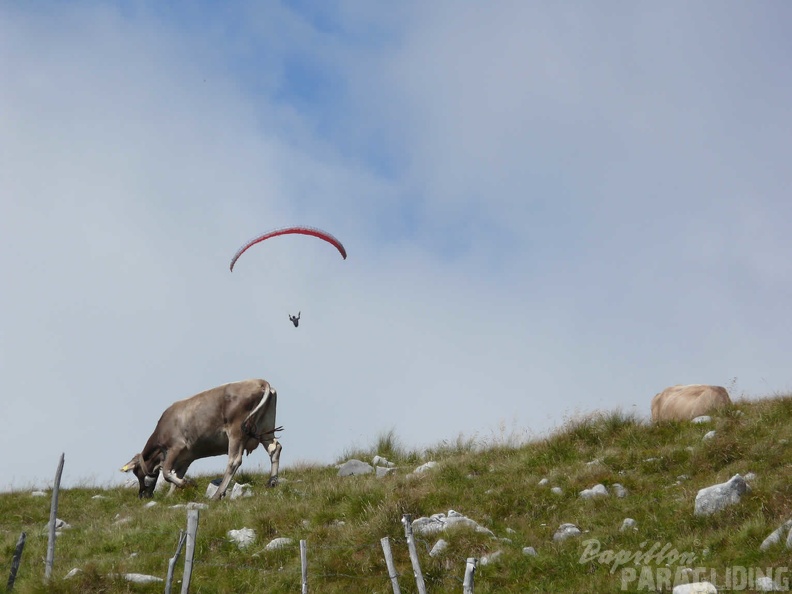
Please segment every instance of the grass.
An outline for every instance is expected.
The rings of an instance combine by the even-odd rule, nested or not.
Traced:
[[[338,461],[353,457],[369,460],[378,454],[398,464],[399,470],[389,477],[338,477],[335,467],[303,465],[282,468],[282,485],[267,490],[265,475],[241,473],[237,480],[254,484],[254,497],[219,502],[200,512],[192,592],[300,592],[299,539],[307,540],[310,591],[326,593],[391,593],[380,538],[390,537],[403,592],[416,592],[400,517],[407,512],[415,518],[455,509],[493,531],[498,538],[463,528],[441,534],[450,544],[442,556],[427,555],[439,536],[416,538],[428,592],[461,592],[466,558],[501,553],[494,562],[477,567],[475,593],[620,591],[622,574],[606,556],[580,561],[588,539],[597,538],[602,550],[641,552],[658,542],[696,555],[696,565],[716,570],[721,577],[731,567],[790,567],[789,552],[782,544],[762,553],[758,546],[769,533],[792,516],[791,396],[777,396],[755,401],[740,401],[705,425],[677,422],[651,426],[619,411],[576,418],[545,438],[526,441],[512,435],[487,441],[461,437],[422,452],[405,447],[391,429],[369,448],[350,448]],[[115,576],[129,571],[164,577],[186,519],[185,509],[172,509],[173,504],[204,500],[203,493],[211,477],[198,477],[196,485],[167,498],[157,493],[154,508],[145,508],[133,489],[78,488],[61,491],[58,516],[73,525],[58,538],[53,580],[43,584],[43,560],[46,554],[49,499],[24,492],[0,493],[0,556],[6,577],[16,541],[22,530],[29,534],[14,592],[162,592],[163,584],[135,585]],[[752,471],[758,476],[740,503],[708,518],[693,516],[695,494],[701,488]],[[577,492],[597,484],[622,484],[630,494],[624,498],[581,499]],[[228,529],[254,528],[257,542],[242,552],[226,538]],[[552,537],[560,523],[573,522],[585,533],[559,544]],[[295,544],[281,551],[264,551],[265,544],[280,535],[292,538]],[[440,464],[420,477],[406,474],[429,458]],[[619,531],[626,517],[637,520],[637,530]],[[535,558],[521,553],[526,545],[538,550]],[[83,570],[74,578],[63,577],[74,566]],[[702,436],[713,428],[716,436],[703,442]],[[563,489],[561,496],[550,492],[551,485]]]

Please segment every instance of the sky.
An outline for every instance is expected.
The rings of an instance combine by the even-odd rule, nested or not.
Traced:
[[[230,381],[263,376],[277,389],[282,467],[305,463],[330,464],[392,429],[405,447],[418,449],[465,437],[487,443],[508,437],[537,438],[581,415],[619,410],[646,419],[652,396],[671,384],[704,383],[728,386],[733,398],[755,399],[792,390],[788,349],[792,292],[792,39],[788,34],[792,6],[785,2],[564,3],[419,1],[89,2],[0,3],[0,417],[0,491],[51,485],[60,454],[65,453],[64,485],[113,485],[125,479],[118,469],[140,450],[170,403]],[[270,229],[297,224],[324,228],[345,243],[346,261],[328,244],[309,237],[279,237],[249,249],[229,272],[229,260],[244,241]],[[268,471],[270,463],[260,448],[244,461],[242,469]],[[222,473],[226,459],[214,458],[193,464],[194,473]],[[301,310],[299,329],[287,318]]]

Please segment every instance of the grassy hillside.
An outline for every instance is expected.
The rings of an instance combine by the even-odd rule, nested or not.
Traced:
[[[580,562],[585,539],[598,538],[602,550],[645,551],[655,542],[697,555],[695,564],[721,571],[731,567],[792,567],[791,555],[782,544],[762,553],[758,545],[777,526],[792,517],[792,396],[738,402],[706,425],[674,422],[653,427],[617,412],[573,421],[547,438],[523,445],[491,444],[485,448],[471,440],[441,446],[420,454],[400,445],[393,435],[385,435],[368,451],[347,451],[341,460],[352,457],[369,461],[377,453],[397,463],[401,471],[380,479],[370,476],[339,478],[334,467],[284,467],[281,486],[265,489],[266,476],[240,473],[239,481],[254,483],[254,497],[213,503],[200,514],[192,592],[300,592],[299,539],[307,539],[310,591],[323,593],[392,592],[379,540],[389,535],[403,592],[416,592],[400,517],[407,512],[415,518],[455,509],[493,531],[498,539],[464,528],[431,537],[418,537],[419,554],[428,592],[461,592],[465,559],[502,551],[495,561],[478,567],[475,577],[475,593],[538,592],[619,592],[622,574],[606,558]],[[135,585],[109,575],[132,571],[165,577],[168,558],[173,555],[179,530],[186,526],[186,511],[169,505],[204,500],[203,495],[210,477],[195,477],[198,485],[167,498],[157,493],[155,508],[145,508],[134,489],[79,488],[61,491],[59,517],[73,525],[58,538],[53,581],[45,587],[42,583],[50,499],[23,492],[0,494],[0,555],[4,585],[16,540],[23,529],[29,533],[15,592],[162,592],[163,584]],[[694,517],[694,500],[698,489],[751,471],[757,475],[740,503],[709,518]],[[577,492],[597,484],[622,484],[630,493],[624,498],[581,499]],[[242,552],[225,537],[228,529],[255,528],[258,541]],[[555,544],[552,534],[564,522],[575,523],[585,534]],[[294,546],[280,551],[262,550],[273,537],[294,538]],[[409,477],[407,473],[426,460],[437,460],[439,466],[424,475]],[[441,535],[450,543],[444,554],[433,559],[427,552]],[[625,517],[637,520],[637,530],[619,531]],[[77,577],[63,579],[74,566],[83,570]],[[539,552],[535,557],[522,554],[527,545]],[[716,437],[702,441],[703,435],[714,428]],[[562,496],[550,492],[552,485],[563,488]],[[538,486],[541,478],[549,478],[549,485]]]

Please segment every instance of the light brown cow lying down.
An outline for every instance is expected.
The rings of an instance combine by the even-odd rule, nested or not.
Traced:
[[[228,454],[228,464],[222,481],[214,496],[215,500],[223,497],[242,460],[243,452],[251,453],[261,442],[271,458],[270,487],[276,484],[282,446],[275,437],[275,425],[277,394],[267,381],[260,379],[251,379],[223,385],[174,403],[163,414],[141,453],[135,455],[121,470],[125,472],[133,471],[139,481],[139,497],[152,497],[161,468],[165,480],[171,483],[172,488],[185,486],[184,474],[195,459]]]
[[[727,390],[723,387],[717,386],[696,384],[692,385],[678,385],[667,388],[653,398],[651,406],[652,421],[683,420],[689,420],[707,414],[720,407],[725,406],[731,403]]]

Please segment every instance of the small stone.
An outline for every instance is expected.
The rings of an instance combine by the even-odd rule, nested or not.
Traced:
[[[255,530],[244,527],[240,529],[232,529],[227,532],[227,537],[238,545],[239,549],[243,549],[255,542],[256,538]]]
[[[612,487],[617,498],[623,498],[627,496],[628,495],[628,491],[621,484],[617,483],[616,483],[612,485]]]
[[[375,472],[374,467],[365,462],[355,459],[351,459],[340,466],[338,473],[339,477],[353,476],[369,474]]]
[[[600,496],[608,496],[609,494],[606,487],[602,484],[598,484],[593,487],[589,489],[585,489],[579,493],[579,497],[586,499],[594,498]]]
[[[524,555],[533,556],[537,556],[537,552],[534,547],[530,546],[522,548],[522,551]]]
[[[439,539],[435,544],[429,553],[430,556],[433,557],[439,556],[448,546],[448,542],[443,539]]]
[[[559,496],[563,494],[563,492],[561,488],[556,486],[551,488],[551,492],[556,495],[560,495]]]
[[[705,440],[709,440],[715,437],[716,436],[716,432],[715,430],[711,430],[704,435],[702,439]]]
[[[580,529],[572,523],[563,523],[556,532],[553,537],[553,540],[559,542],[563,541],[571,537],[579,536],[581,533]]]
[[[539,486],[544,486],[548,484],[549,482],[550,481],[546,478],[542,478],[538,483]]]
[[[708,423],[712,421],[711,417],[707,415],[703,415],[695,418],[691,421],[692,423],[697,424]]]
[[[629,518],[625,518],[620,528],[620,531],[625,531],[631,529],[637,530],[637,523],[635,519]]]
[[[292,544],[292,538],[281,537],[280,538],[276,538],[271,541],[265,546],[265,550],[275,550],[284,548]]]

